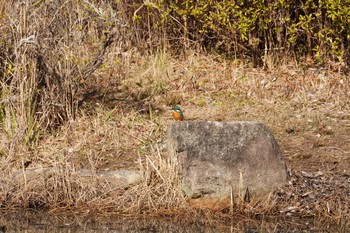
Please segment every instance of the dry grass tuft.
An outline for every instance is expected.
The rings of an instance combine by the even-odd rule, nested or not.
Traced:
[[[174,210],[188,207],[182,193],[180,186],[179,167],[175,155],[168,155],[160,151],[159,146],[153,146],[151,154],[143,154],[139,153],[138,167],[145,177],[143,182],[132,187],[111,187],[107,181],[100,178],[96,175],[87,179],[79,176],[79,167],[72,160],[73,153],[78,153],[69,148],[58,154],[49,156],[45,155],[45,160],[41,160],[42,174],[38,179],[28,178],[26,171],[30,168],[24,168],[11,175],[5,176],[1,181],[1,206],[6,209],[10,208],[29,208],[50,210],[50,212],[54,212],[66,209],[73,209],[83,211],[94,211],[102,213],[134,213],[163,214],[170,213],[174,214]],[[97,171],[99,161],[92,156],[88,158],[91,169]],[[39,161],[36,161],[37,168]]]
[[[181,190],[179,167],[177,157],[173,154],[169,155],[161,152],[158,146],[152,147],[153,152],[152,154],[143,156],[139,154],[139,162],[140,170],[144,173],[145,177],[144,182],[137,186],[133,187],[122,196],[128,200],[132,197],[133,201],[125,202],[128,205],[123,208],[127,213],[147,213],[152,215],[175,214],[182,209],[189,208]]]

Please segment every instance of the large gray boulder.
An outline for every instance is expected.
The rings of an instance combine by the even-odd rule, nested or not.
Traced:
[[[270,131],[262,123],[256,122],[224,122],[196,121],[190,122],[185,121],[172,123],[168,129],[167,142],[169,153],[171,156],[177,155],[180,163],[182,179],[182,189],[189,198],[233,199],[259,200],[267,198],[270,193],[277,187],[284,185],[287,179],[288,174],[284,160],[277,143]]]

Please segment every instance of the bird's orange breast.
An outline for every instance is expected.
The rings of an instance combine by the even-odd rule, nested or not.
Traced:
[[[182,121],[183,119],[180,113],[175,111],[173,112],[172,113],[173,118],[177,121]]]

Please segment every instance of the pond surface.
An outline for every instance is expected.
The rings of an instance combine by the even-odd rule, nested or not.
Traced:
[[[35,232],[66,233],[95,232],[99,233],[106,232],[120,232],[153,233],[161,232],[178,233],[185,232],[194,233],[198,232],[209,233],[243,232],[247,233],[262,232],[338,232],[347,232],[346,228],[341,229],[340,226],[333,226],[325,224],[321,227],[315,227],[311,221],[304,221],[303,223],[292,221],[279,221],[274,223],[263,221],[243,220],[217,226],[211,226],[195,222],[186,221],[186,222],[170,218],[152,218],[140,217],[136,218],[116,216],[112,217],[88,215],[90,216],[75,216],[71,213],[52,216],[46,214],[30,213],[2,213],[0,219],[0,233],[7,232],[24,232],[28,233]]]

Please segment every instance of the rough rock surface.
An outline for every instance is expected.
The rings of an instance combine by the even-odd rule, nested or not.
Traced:
[[[138,184],[143,180],[143,177],[141,172],[136,170],[127,170],[123,169],[110,171],[100,171],[97,173],[91,170],[87,169],[81,169],[78,173],[79,176],[88,180],[93,177],[97,176],[99,180],[103,180],[109,183],[109,185],[116,187],[116,188],[121,187],[130,186]]]
[[[186,195],[192,198],[198,198],[229,199],[233,196],[237,201],[237,197],[249,199],[265,199],[276,187],[283,186],[286,182],[288,174],[284,160],[277,143],[270,131],[262,123],[256,122],[222,122],[200,121],[188,122],[187,121],[173,123],[168,130],[167,143],[169,154],[172,156],[177,154],[181,168],[182,178],[182,187]]]

